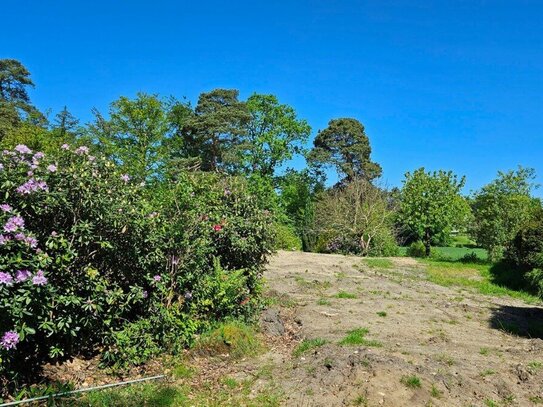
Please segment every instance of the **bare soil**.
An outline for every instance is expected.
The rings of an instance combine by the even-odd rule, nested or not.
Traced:
[[[272,374],[259,380],[261,386],[275,385],[284,393],[283,404],[289,406],[338,406],[351,405],[384,406],[529,406],[543,403],[543,340],[509,334],[500,329],[501,324],[542,324],[543,309],[508,297],[485,296],[460,287],[443,287],[426,281],[424,266],[411,259],[393,258],[394,267],[385,269],[369,267],[358,257],[291,252],[280,252],[273,256],[265,273],[268,295],[275,297],[280,316],[287,322],[288,329],[283,334],[285,344],[289,344],[294,336],[297,340],[321,338],[328,342],[294,358],[292,351],[295,345],[275,346],[258,360],[258,365],[268,365]],[[348,332],[358,328],[368,328],[366,339],[377,341],[383,346],[339,345]],[[420,387],[411,387],[403,383],[412,375],[420,379]],[[355,298],[339,298],[339,292],[354,294]]]

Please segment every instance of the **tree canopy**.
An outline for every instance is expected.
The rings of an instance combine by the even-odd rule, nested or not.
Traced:
[[[426,255],[430,254],[432,238],[439,234],[450,233],[451,229],[465,223],[469,210],[466,200],[459,194],[465,183],[465,177],[459,179],[454,173],[444,171],[426,172],[424,168],[420,168],[415,171],[406,173],[401,192],[400,206],[398,215],[401,223],[413,234],[416,239],[423,241],[426,249]]]
[[[343,182],[348,182],[356,178],[362,178],[370,181],[380,176],[382,171],[381,166],[370,159],[371,151],[369,140],[365,132],[364,126],[358,120],[351,118],[342,118],[329,121],[327,129],[319,131],[314,141],[314,147],[310,152],[308,156],[308,160],[310,164],[318,168],[329,166],[335,167],[337,171],[343,178]]]

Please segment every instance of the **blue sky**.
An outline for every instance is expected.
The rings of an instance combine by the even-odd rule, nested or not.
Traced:
[[[335,117],[355,117],[364,123],[374,151],[373,158],[384,168],[383,181],[390,186],[400,185],[405,172],[423,166],[429,169],[449,169],[467,177],[466,193],[492,180],[498,170],[514,168],[519,164],[536,168],[539,183],[543,183],[543,3],[535,1],[267,1],[101,1],[37,1],[21,0],[2,5],[2,34],[0,38],[0,58],[17,58],[28,67],[37,86],[30,96],[38,107],[56,112],[65,105],[84,122],[90,121],[92,106],[106,112],[108,103],[122,95],[133,96],[138,90],[196,100],[199,93],[219,87],[238,88],[244,98],[255,92],[276,94],[281,101],[291,105],[312,125],[313,135]]]

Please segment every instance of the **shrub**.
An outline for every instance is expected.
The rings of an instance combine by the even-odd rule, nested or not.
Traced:
[[[251,326],[238,322],[226,322],[204,333],[195,344],[194,349],[199,353],[211,356],[227,355],[235,359],[247,356],[251,356],[256,354],[262,349],[262,345],[255,331]]]
[[[302,250],[302,242],[299,236],[297,236],[295,230],[291,227],[287,225],[276,223],[274,226],[275,235],[274,244],[274,250]]]
[[[420,241],[415,241],[408,247],[406,252],[407,256],[421,258],[426,257],[426,249],[424,243]]]
[[[91,354],[102,348],[104,362],[121,366],[140,363],[164,350],[175,351],[190,343],[194,334],[206,328],[214,321],[229,317],[250,317],[259,306],[260,282],[263,265],[271,247],[271,215],[260,208],[242,180],[211,175],[178,175],[178,179],[155,186],[136,184],[110,161],[90,154],[89,148],[65,146],[54,156],[44,156],[21,145],[12,151],[5,151],[0,157],[0,220],[2,229],[0,241],[0,388],[7,392],[27,377],[37,378],[36,371],[43,362],[78,355]]]

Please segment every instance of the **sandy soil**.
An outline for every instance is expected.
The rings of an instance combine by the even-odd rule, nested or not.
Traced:
[[[424,266],[411,259],[403,258],[392,259],[395,267],[388,269],[370,268],[358,257],[291,252],[280,252],[273,256],[265,273],[268,295],[277,298],[279,312],[289,328],[283,334],[286,344],[294,335],[298,340],[322,338],[328,343],[297,357],[292,356],[292,346],[277,346],[261,358],[259,364],[267,364],[273,373],[259,384],[268,387],[271,381],[285,393],[284,406],[341,406],[345,405],[390,406],[529,406],[543,403],[543,339],[510,335],[497,328],[502,323],[543,324],[543,309],[506,297],[485,296],[459,287],[442,287],[426,281]],[[378,341],[382,346],[346,346],[338,344],[349,331],[358,328],[369,328],[366,339]],[[402,377],[417,376],[420,380],[420,387],[410,387],[402,383]],[[339,298],[334,295],[342,291],[353,295],[357,298]]]

